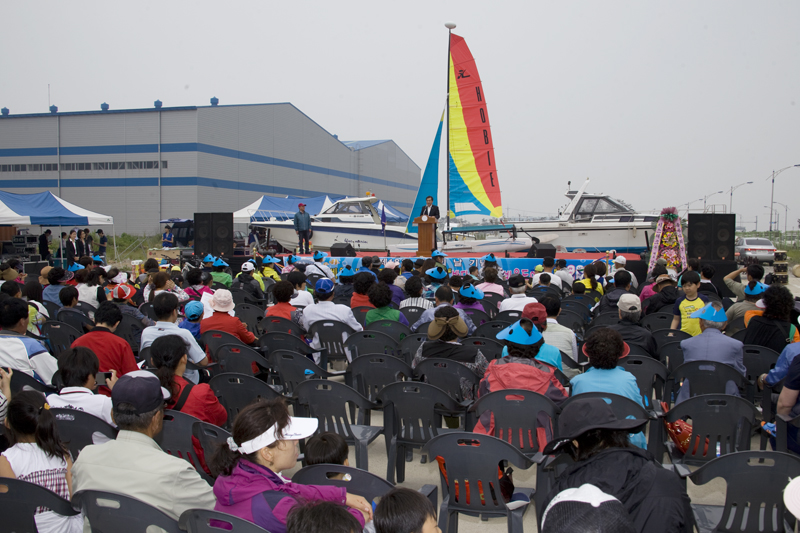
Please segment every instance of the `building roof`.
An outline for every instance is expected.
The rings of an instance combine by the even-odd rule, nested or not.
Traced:
[[[341,142],[353,150],[359,150],[369,148],[374,146],[392,141],[388,139],[383,140],[367,140],[345,141]]]

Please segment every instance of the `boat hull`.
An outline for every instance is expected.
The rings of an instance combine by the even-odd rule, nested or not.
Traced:
[[[356,251],[370,252],[385,251],[389,247],[396,245],[407,244],[412,246],[416,251],[417,243],[417,234],[405,234],[405,227],[398,227],[386,226],[385,238],[379,225],[369,224],[337,224],[333,226],[329,226],[323,223],[312,223],[313,233],[312,242],[314,249],[329,250],[335,244],[345,243],[351,244]],[[259,225],[271,230],[271,235],[285,248],[292,250],[298,247],[298,239],[293,226],[291,222],[284,223],[278,222],[259,223]]]
[[[554,221],[552,222],[518,224],[519,229],[535,236],[542,234],[551,234],[555,237],[548,242],[564,251],[573,251],[580,249],[593,252],[597,251],[604,252],[613,250],[617,252],[634,253],[646,252],[648,244],[644,233],[653,229],[650,223],[621,226],[613,223],[594,222],[587,224]]]

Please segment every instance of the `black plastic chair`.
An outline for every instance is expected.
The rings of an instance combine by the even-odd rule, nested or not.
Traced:
[[[491,321],[498,322],[502,322],[508,325],[513,324],[518,321],[522,318],[522,311],[512,310],[506,310],[498,313]]]
[[[591,317],[591,310],[585,303],[581,301],[569,300],[566,299],[561,301],[561,311],[562,313],[567,311],[576,313],[577,314],[584,318],[585,322],[588,323]]]
[[[699,532],[719,531],[749,533],[754,532],[775,532],[794,531],[795,518],[787,511],[784,504],[783,491],[787,480],[800,475],[800,457],[791,454],[761,451],[743,451],[720,456],[707,463],[688,476],[695,485],[703,485],[716,478],[724,478],[727,486],[724,506],[691,504]]]
[[[232,435],[224,429],[209,423],[197,420],[192,426],[192,436],[198,440],[206,458],[210,458],[216,451],[219,446],[223,445],[227,445],[227,438]]]
[[[361,325],[362,327],[366,327],[366,314],[375,307],[363,306],[358,306],[351,309],[356,319]]]
[[[235,418],[241,410],[250,404],[262,400],[271,400],[282,396],[261,380],[248,375],[228,373],[222,373],[211,378],[209,385],[214,393],[228,413],[227,421],[224,427],[230,429]]]
[[[496,335],[503,330],[507,328],[510,324],[506,322],[490,321],[476,327],[475,331],[473,332],[472,337],[481,337],[496,340]]]
[[[682,384],[689,387],[689,397],[711,394],[726,394],[726,387],[728,382],[733,382],[740,391],[746,391],[748,383],[745,377],[732,367],[723,363],[712,361],[692,361],[681,365],[671,372],[668,377],[669,389],[677,396]],[[689,383],[684,382],[688,379]]]
[[[379,392],[378,397],[384,409],[384,433],[387,455],[387,480],[394,483],[396,474],[398,484],[405,480],[405,467],[406,457],[416,448],[420,448],[437,435],[457,430],[442,427],[441,412],[456,412],[461,408],[451,396],[441,389],[430,384],[417,382],[390,383]]]
[[[366,412],[374,408],[374,404],[347,385],[334,381],[313,379],[299,383],[294,390],[298,403],[307,409],[310,416],[318,419],[319,423],[318,432],[333,432],[342,436],[348,444],[355,446],[356,462],[356,467],[368,470],[368,459],[367,446],[383,432],[382,428],[359,424],[355,423],[357,419],[351,420],[349,414],[348,404],[359,410],[359,417],[363,417]]]
[[[656,341],[657,347],[660,351],[667,343],[679,342],[691,338],[689,334],[680,330],[666,329],[658,329],[656,330],[652,330],[652,334],[655,341]]]
[[[734,339],[744,343],[747,332],[746,328],[741,330],[730,336]]]
[[[219,347],[216,351],[215,355],[218,366],[219,372],[224,373],[236,373],[250,375],[260,373],[253,369],[253,363],[260,372],[268,372],[270,368],[270,363],[261,353],[254,349],[240,344],[226,344]]]
[[[246,346],[238,337],[226,332],[215,330],[209,330],[202,334],[201,338],[206,346],[208,355],[209,353],[212,360],[216,360],[216,353],[219,348],[224,345],[237,345]]]
[[[254,334],[258,334],[259,321],[264,318],[264,310],[257,306],[245,303],[236,303],[234,309],[235,316],[241,320],[246,326],[249,331]]]
[[[339,360],[340,361],[345,360],[349,362],[350,359],[345,348],[345,340],[355,332],[349,325],[335,320],[326,320],[318,321],[311,325],[309,331],[310,336],[317,338],[321,347],[326,349],[329,361]]]
[[[588,310],[594,307],[595,303],[594,299],[589,297],[584,294],[572,294],[565,297],[561,301],[563,309],[565,303],[573,302],[578,303],[583,306]]]
[[[667,381],[668,373],[667,368],[660,362],[648,356],[630,355],[617,361],[617,366],[622,368],[631,373],[635,378],[639,389],[642,395],[643,402],[646,409],[654,413],[660,411],[659,403],[663,396],[664,388]],[[653,398],[655,394],[655,405]]]
[[[247,520],[228,514],[216,511],[203,509],[190,509],[183,512],[179,518],[178,523],[181,530],[191,533],[218,533],[222,531],[232,531],[235,533],[263,533],[268,531]]]
[[[345,350],[349,350],[351,355],[351,361],[362,355],[371,354],[400,355],[401,351],[397,340],[384,333],[368,330],[350,334],[344,344]]]
[[[498,359],[502,357],[503,345],[499,341],[489,338],[473,337],[475,336],[461,340],[462,345],[470,345],[477,346],[486,359],[490,361],[494,359]]]
[[[584,293],[585,296],[591,299],[596,303],[599,302],[603,295],[598,291],[589,289],[587,289]]]
[[[83,411],[65,408],[51,408],[51,413],[55,418],[60,438],[68,448],[74,460],[78,458],[80,453],[85,446],[93,444],[93,435],[97,433],[103,435],[109,440],[115,440],[118,430],[100,418]]]
[[[741,316],[728,323],[725,329],[725,334],[731,336],[740,331],[745,329],[744,316]]]
[[[658,419],[652,416],[641,406],[632,400],[617,394],[601,392],[587,392],[571,396],[564,401],[560,406],[563,411],[569,404],[577,399],[598,398],[603,399],[611,408],[617,419],[633,418],[649,420],[649,431],[647,449],[652,452],[660,449],[660,446],[663,441],[663,423]]]
[[[412,335],[408,336],[401,341],[400,346],[403,360],[409,365],[412,363],[413,359],[421,344],[428,340],[426,333],[412,333]]]
[[[560,300],[563,295],[561,290],[556,287],[551,285],[552,286],[536,286],[532,288],[526,289],[525,293],[527,297],[528,296],[534,297],[540,300],[547,296],[551,296],[559,299]]]
[[[512,511],[508,510],[501,493],[498,481],[498,464],[502,461],[507,461],[522,469],[527,469],[534,463],[513,446],[497,438],[476,433],[454,432],[434,437],[422,450],[433,458],[440,457],[444,460],[447,476],[443,475],[440,468],[440,477],[442,489],[442,501],[439,513],[439,526],[442,531],[450,533],[457,531],[458,513],[485,518],[505,516],[507,519],[509,533],[522,533],[524,513],[530,505],[525,505]],[[515,493],[521,493],[530,499],[533,489],[514,486]]]
[[[663,345],[659,350],[659,360],[666,365],[669,371],[672,372],[683,364],[684,360],[683,350],[679,342],[670,342]]]
[[[541,451],[537,437],[537,429],[544,427],[551,439],[556,433],[556,421],[561,409],[550,399],[533,391],[518,389],[506,389],[493,392],[482,397],[476,401],[470,409],[475,412],[478,418],[482,420],[485,429],[489,430],[489,422],[494,424],[493,436],[510,444],[527,456],[533,458],[534,454]]]
[[[25,481],[11,478],[0,478],[0,516],[2,516],[2,531],[25,533],[34,533],[38,531],[34,518],[37,508],[44,507],[59,515],[67,517],[79,514],[68,500],[62,498],[55,493],[39,485]]]
[[[120,525],[124,524],[125,531],[145,532],[151,525],[160,528],[168,533],[181,533],[178,522],[158,509],[137,499],[109,492],[90,490],[76,492],[73,496],[72,504],[80,508],[90,523],[92,533],[103,533],[120,530]]]
[[[587,322],[586,317],[576,312],[565,309],[562,309],[561,313],[557,317],[556,319],[559,324],[572,330],[582,340]]]
[[[60,305],[50,301],[44,299],[43,304],[48,313],[48,315],[51,319],[55,319],[56,316],[61,307]]]
[[[422,314],[426,309],[422,307],[414,306],[409,306],[398,309],[406,318],[409,324],[409,325],[413,325],[419,319]]]
[[[154,311],[153,302],[144,302],[139,307],[139,311],[144,315],[154,321],[158,321],[158,318]]]
[[[430,325],[430,322],[426,322],[421,324],[417,327],[416,333],[425,334],[427,335],[427,332]]]
[[[282,388],[284,395],[292,397],[298,384],[309,379],[324,379],[334,374],[317,365],[309,358],[305,356],[289,350],[275,350],[269,354],[269,362],[277,371],[277,378]]]
[[[411,367],[401,359],[390,355],[370,354],[354,359],[350,368],[354,389],[373,403],[378,403],[378,395],[383,388],[393,383],[410,380],[413,374]]]
[[[671,313],[657,312],[642,317],[641,325],[653,332],[664,329],[669,330],[671,326],[674,317]]]
[[[259,322],[259,327],[265,334],[274,333],[286,333],[300,338],[302,334],[300,325],[293,321],[282,317],[274,316],[265,317]]]
[[[477,389],[480,379],[471,369],[458,362],[443,358],[427,358],[418,364],[414,370],[415,378],[438,387],[446,392],[454,399],[465,406],[472,401],[464,396],[461,385],[463,379],[474,393]]]
[[[761,374],[768,373],[775,366],[779,357],[778,353],[771,349],[766,347],[755,345],[743,345],[743,362],[746,369],[746,374],[749,384],[747,397],[752,403],[757,401],[763,396],[756,385],[756,381]]]
[[[315,352],[326,350],[316,350],[310,347],[303,339],[296,335],[289,333],[288,332],[268,332],[259,339],[259,348],[267,354],[275,350],[290,350],[308,356]]]
[[[492,320],[491,316],[487,313],[476,309],[460,309],[468,316],[469,316],[476,328]]]
[[[87,315],[82,312],[78,312],[67,308],[63,308],[56,314],[56,320],[70,326],[83,333],[90,330],[84,326],[94,327],[94,323]]]
[[[56,388],[42,383],[31,376],[20,370],[14,370],[10,383],[10,388],[13,395],[21,391],[26,387],[41,392],[46,395],[52,394],[57,392]]]
[[[399,343],[407,336],[413,334],[410,329],[410,327],[405,325],[400,322],[392,320],[383,319],[371,322],[365,331],[374,331],[384,333]]]
[[[43,336],[47,338],[51,349],[51,353],[57,358],[63,353],[70,349],[72,343],[78,338],[83,335],[82,331],[69,324],[55,320],[47,320],[42,326],[41,332]]]
[[[185,460],[191,464],[195,469],[209,484],[213,486],[214,480],[203,469],[199,458],[194,450],[192,438],[194,424],[202,421],[192,416],[175,410],[165,410],[162,431],[153,438],[165,453]]]
[[[144,328],[141,321],[128,314],[122,313],[122,319],[114,332],[114,334],[126,341],[130,345],[134,355],[138,354],[141,343],[141,335]]]
[[[480,301],[485,311],[491,319],[499,313],[499,305],[505,298],[504,296],[493,292],[484,292],[484,299]]]
[[[691,419],[692,432],[686,455],[675,449],[671,441],[666,442],[666,446],[652,451],[659,462],[665,449],[670,451],[671,462],[692,465],[701,465],[709,462],[718,456],[750,449],[751,432],[758,414],[756,408],[749,402],[742,398],[721,394],[709,394],[690,398],[669,410],[663,417],[666,422],[673,422],[683,419]]]

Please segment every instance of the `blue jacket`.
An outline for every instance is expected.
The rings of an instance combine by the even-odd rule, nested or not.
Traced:
[[[774,368],[770,370],[765,380],[769,386],[773,386],[786,377],[788,373],[789,367],[794,359],[800,352],[800,343],[793,343],[786,346],[781,353]]]
[[[310,215],[306,212],[302,213],[298,211],[295,213],[293,221],[294,229],[297,231],[306,231],[311,229],[311,224]]]
[[[743,346],[742,342],[727,336],[717,329],[709,328],[697,336],[681,341],[681,346],[684,356],[684,363],[707,360],[725,364],[732,367],[742,374],[746,376],[746,369],[743,362]],[[677,397],[675,403],[679,403],[689,398],[691,388],[687,378],[683,384]],[[726,385],[726,394],[739,396],[739,390],[735,383],[729,381]]]

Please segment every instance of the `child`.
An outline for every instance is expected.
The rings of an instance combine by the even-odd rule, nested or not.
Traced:
[[[474,266],[470,266],[468,272],[469,272],[469,276],[475,281],[476,281],[480,280],[479,274],[479,270],[477,266],[473,265]]]
[[[306,465],[321,464],[332,464],[336,465],[349,466],[348,454],[349,452],[348,446],[343,437],[335,433],[330,432],[326,432],[314,436],[308,439],[306,443],[305,454]],[[329,473],[327,478],[350,481],[351,477],[350,474],[342,473]]]
[[[574,282],[572,288],[573,294],[577,295],[584,294],[586,290],[586,286],[579,280]]]
[[[359,533],[362,529],[357,519],[348,512],[346,507],[330,501],[315,501],[296,506],[289,514],[286,526],[286,533]]]
[[[694,271],[687,271],[682,277],[682,287],[684,294],[676,299],[673,309],[673,319],[670,329],[679,329],[693,336],[700,334],[699,318],[691,318],[690,316],[693,312],[703,308],[710,301],[706,295],[698,292],[701,281],[699,274]]]
[[[306,277],[304,273],[298,270],[291,271],[286,279],[293,285],[296,292],[291,299],[291,304],[296,307],[299,306],[304,307],[314,304],[314,297],[307,291]]]
[[[230,288],[232,284],[232,279],[230,275],[226,270],[229,265],[224,261],[220,257],[214,261],[213,266],[213,271],[211,274],[215,282],[225,286],[226,288]]]
[[[198,342],[201,340],[200,327],[200,323],[204,314],[204,306],[201,302],[195,301],[190,301],[185,305],[184,310],[185,319],[179,324],[180,328],[188,330]]]
[[[442,533],[438,527],[436,510],[432,503],[422,493],[406,488],[396,488],[383,495],[375,510],[374,521],[376,533]]]
[[[3,452],[0,458],[0,477],[17,479],[34,483],[54,492],[62,498],[70,500],[72,496],[72,462],[68,450],[59,439],[55,418],[51,413],[43,395],[36,391],[24,391],[16,394],[10,403],[5,424],[12,434],[15,445]],[[48,510],[40,510],[33,516],[39,532],[78,533],[83,529],[83,516],[65,517]]]

